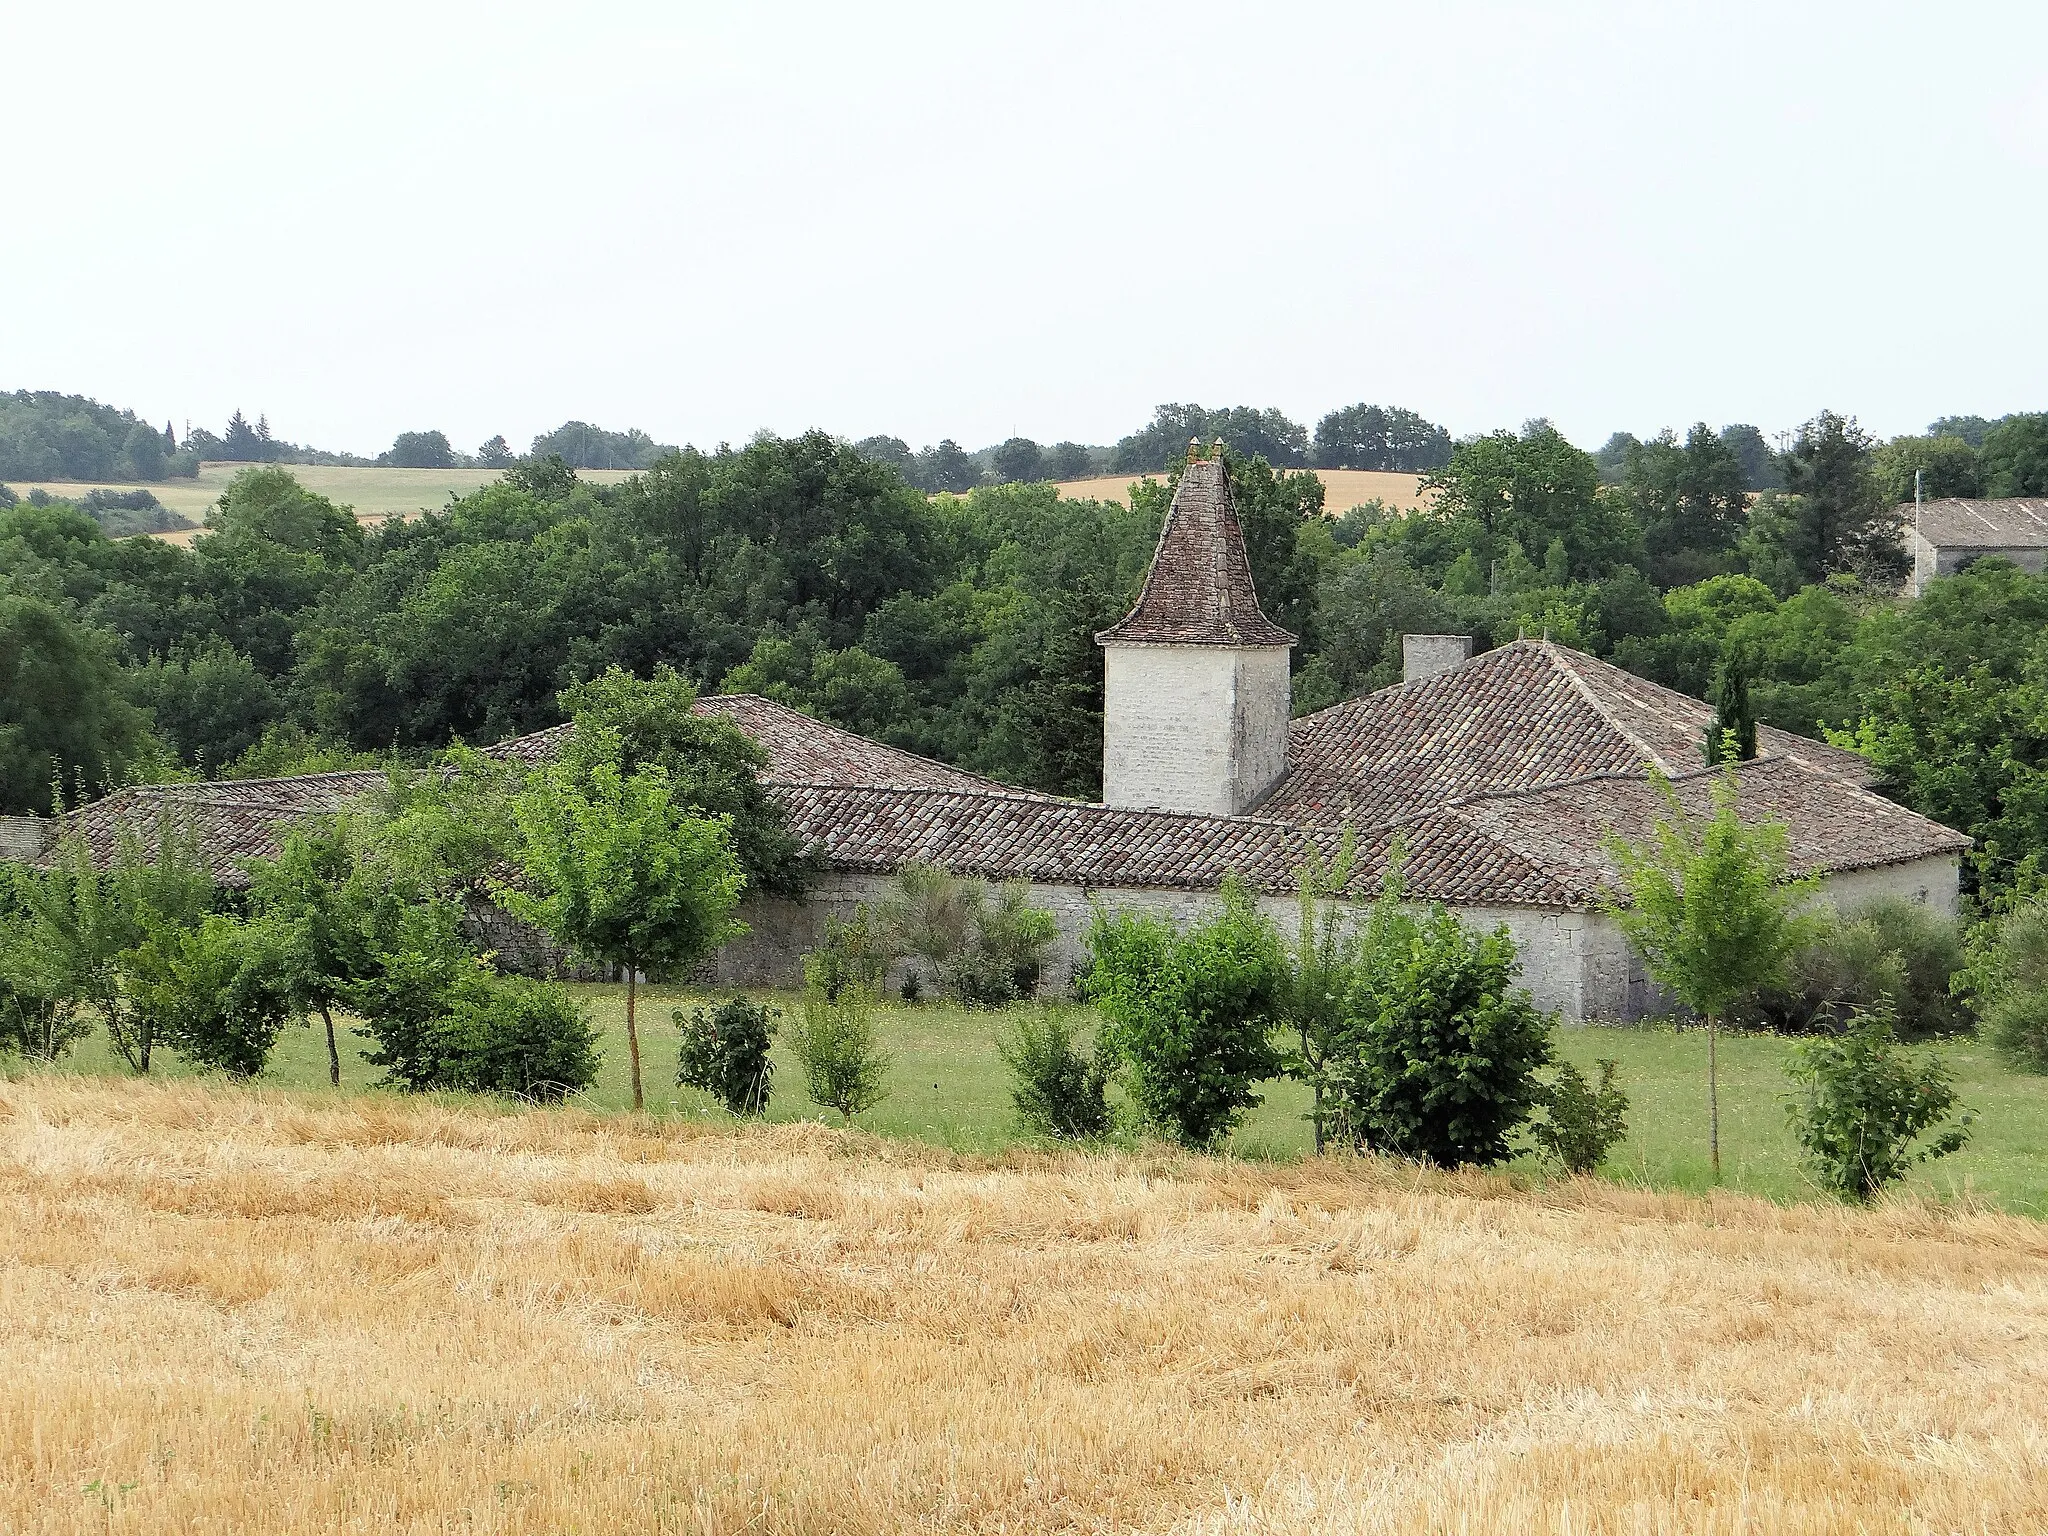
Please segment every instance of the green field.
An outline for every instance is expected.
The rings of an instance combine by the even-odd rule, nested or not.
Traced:
[[[498,478],[498,471],[486,469],[415,469],[281,465],[303,485],[335,501],[353,507],[359,519],[372,522],[392,516],[408,516],[445,506],[450,496],[463,494]],[[145,489],[166,507],[197,524],[235,475],[249,466],[236,463],[205,463],[196,479],[109,484],[107,490]],[[95,487],[81,482],[7,482],[17,496],[39,487],[54,497],[76,499]],[[610,484],[628,478],[630,471],[579,471],[583,479]]]
[[[872,1131],[982,1153],[1020,1141],[1008,1099],[1007,1076],[992,1043],[1006,1015],[925,1005],[881,1008],[879,1031],[895,1062],[887,1099],[859,1122]],[[1568,1028],[1557,1033],[1561,1054],[1589,1071],[1597,1057],[1614,1058],[1631,1101],[1629,1140],[1610,1157],[1608,1175],[1632,1183],[1697,1190],[1708,1187],[1704,1035],[1648,1026]],[[1941,1047],[1955,1071],[1964,1106],[1977,1116],[1973,1141],[1963,1152],[1922,1171],[1911,1187],[1938,1198],[1976,1198],[2017,1213],[2048,1217],[2048,1079],[2013,1074],[1974,1041]],[[1769,1034],[1723,1036],[1720,1051],[1724,1184],[1779,1201],[1814,1197],[1785,1124],[1783,1063],[1791,1042]],[[724,1117],[708,1097],[672,1084],[678,1039],[671,1010],[701,1002],[706,994],[653,986],[642,990],[640,1012],[648,1105],[657,1116]],[[1309,1152],[1306,1090],[1285,1081],[1266,1084],[1265,1101],[1235,1134],[1229,1149],[1240,1156],[1294,1158]],[[585,1101],[597,1109],[623,1110],[629,1103],[621,987],[577,986],[606,1034],[603,1078]],[[325,1046],[315,1029],[288,1028],[262,1081],[285,1087],[326,1089]],[[771,1119],[832,1118],[804,1096],[800,1073],[780,1050]],[[81,1072],[124,1071],[98,1035],[84,1042],[59,1070]],[[344,1035],[344,1091],[369,1090],[379,1074],[361,1061],[361,1040]],[[179,1072],[175,1057],[166,1055],[158,1070]],[[768,1000],[788,1009],[796,1000],[785,994]],[[1532,1159],[1522,1160],[1531,1176],[1541,1172]]]

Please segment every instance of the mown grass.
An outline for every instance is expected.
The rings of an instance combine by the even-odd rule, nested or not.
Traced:
[[[1013,1016],[928,1004],[878,1008],[878,1033],[894,1061],[886,1100],[859,1120],[870,1131],[969,1152],[994,1152],[1022,1142],[995,1040]],[[1607,1177],[1649,1188],[1703,1191],[1709,1187],[1704,1035],[1653,1023],[1645,1026],[1564,1028],[1556,1035],[1558,1052],[1591,1075],[1596,1058],[1613,1058],[1631,1102],[1628,1140],[1609,1157]],[[1921,1169],[1909,1187],[1934,1199],[1978,1199],[2015,1213],[2048,1217],[2048,1079],[2012,1073],[1978,1042],[1964,1041],[1937,1047],[1954,1069],[1963,1104],[1976,1116],[1972,1142],[1962,1153]],[[1780,1202],[1817,1197],[1787,1126],[1784,1065],[1793,1042],[1775,1035],[1723,1035],[1719,1046],[1724,1186]],[[681,988],[643,987],[639,1012],[649,1110],[659,1117],[718,1122],[725,1114],[706,1095],[673,1084],[678,1039],[672,1011],[701,1004],[710,994]],[[1308,1094],[1299,1085],[1281,1080],[1264,1085],[1264,1101],[1240,1126],[1225,1150],[1239,1157],[1286,1161],[1309,1153]],[[622,1111],[630,1104],[621,987],[577,986],[604,1035],[605,1061],[599,1083],[580,1102],[602,1111]],[[324,1043],[318,1030],[290,1028],[282,1038],[263,1081],[286,1087],[323,1088],[327,1082]],[[779,1045],[771,1121],[837,1119],[807,1098],[797,1066]],[[361,1060],[366,1042],[343,1029],[344,1090],[371,1088],[380,1074]],[[81,1045],[61,1070],[92,1073],[125,1071],[98,1035]],[[761,994],[771,1005],[791,1010],[798,1000],[789,994]],[[1532,1156],[1516,1165],[1534,1178],[1544,1173]],[[164,1056],[159,1071],[181,1075],[175,1055]]]

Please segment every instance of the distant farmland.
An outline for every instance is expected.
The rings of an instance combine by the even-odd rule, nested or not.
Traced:
[[[464,494],[498,478],[498,471],[481,468],[447,470],[293,465],[276,466],[288,470],[302,485],[354,509],[360,521],[372,525],[392,516],[405,517],[445,506],[450,496]],[[250,465],[211,461],[202,465],[197,479],[111,485],[106,489],[147,489],[168,509],[198,523],[235,475]],[[71,482],[11,482],[11,488],[19,495],[38,485],[50,495],[74,499],[97,487]],[[587,470],[578,473],[590,481],[609,483],[627,479],[631,471]],[[156,535],[172,542],[187,543],[199,529]]]
[[[1324,469],[1314,471],[1325,485],[1326,509],[1333,516],[1376,499],[1392,510],[1409,511],[1428,504],[1429,498],[1420,489],[1421,476],[1405,473]],[[1064,482],[1059,489],[1067,497],[1126,501],[1130,483],[1145,477],[1127,474]]]
[[[359,520],[372,526],[390,517],[406,517],[445,506],[451,496],[464,494],[496,479],[499,472],[487,469],[421,469],[280,465],[308,488],[354,509]],[[8,482],[18,496],[38,487],[54,497],[75,499],[96,488],[150,491],[167,509],[199,524],[235,474],[250,466],[238,463],[210,462],[203,465],[197,478],[147,483],[116,483],[101,487],[74,482]],[[1326,509],[1334,515],[1376,498],[1394,510],[1411,510],[1428,502],[1419,490],[1420,476],[1402,473],[1337,470],[1316,471],[1326,487]],[[1113,475],[1061,483],[1060,492],[1070,498],[1127,501],[1129,484],[1143,476]],[[627,470],[580,470],[580,477],[597,483],[618,483],[634,473]],[[200,529],[196,528],[155,535],[171,543],[188,543]]]

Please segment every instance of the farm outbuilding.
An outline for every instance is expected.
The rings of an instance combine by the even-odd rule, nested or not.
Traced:
[[[715,958],[713,977],[731,985],[793,983],[829,919],[877,897],[904,866],[921,861],[992,881],[1021,881],[1059,923],[1052,984],[1070,975],[1097,905],[1149,908],[1183,919],[1211,904],[1230,875],[1247,882],[1282,923],[1291,919],[1297,874],[1312,852],[1331,857],[1349,834],[1360,852],[1352,899],[1371,900],[1395,856],[1409,897],[1447,903],[1473,924],[1508,926],[1521,946],[1524,981],[1540,1004],[1572,1020],[1636,1018],[1660,1000],[1602,904],[1611,836],[1640,837],[1664,809],[1662,779],[1686,807],[1705,808],[1715,773],[1703,757],[1710,707],[1550,640],[1526,639],[1472,656],[1467,636],[1411,636],[1405,681],[1299,719],[1288,719],[1290,637],[1261,612],[1222,462],[1196,459],[1185,468],[1150,572],[1131,615],[1098,637],[1106,653],[1105,803],[1085,803],[998,782],[843,731],[758,696],[705,697],[695,708],[730,722],[766,749],[763,782],[822,860],[823,876],[804,901],[748,897],[741,911],[750,929]],[[1875,794],[1862,758],[1764,726],[1755,758],[1734,768],[1743,815],[1782,821],[1797,868],[1823,876],[1829,898],[1846,908],[1887,893],[1953,912],[1966,838]],[[226,881],[296,818],[342,807],[376,785],[376,774],[322,774],[287,779],[129,788],[73,814],[94,844],[110,848],[115,826],[169,812],[189,818]],[[531,762],[553,754],[567,726],[490,749]]]
[[[1921,503],[1906,503],[1899,508],[1905,545],[1912,564],[1906,590],[1917,597],[1934,578],[1955,574],[1977,558],[2001,557],[2034,574],[2041,574],[2048,559],[2048,498],[1963,499],[1945,498]]]

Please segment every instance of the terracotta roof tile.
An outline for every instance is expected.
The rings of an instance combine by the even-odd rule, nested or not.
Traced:
[[[1128,616],[1097,635],[1098,643],[1128,645],[1177,644],[1243,647],[1292,646],[1297,638],[1264,616],[1254,586],[1243,536],[1230,496],[1224,462],[1218,458],[1185,465],[1140,596]]]
[[[2048,498],[1969,499],[1944,498],[1925,502],[1917,508],[1917,529],[1926,542],[1941,547],[2000,549],[2038,548],[2048,546]],[[1906,527],[1915,527],[1916,509],[1912,502],[1899,504],[1897,512]]]
[[[1361,858],[1353,894],[1376,891],[1395,838],[1407,845],[1406,885],[1415,896],[1467,905],[1588,906],[1611,876],[1602,843],[1612,829],[1640,836],[1663,807],[1645,770],[1654,761],[1675,766],[1681,802],[1703,808],[1710,784],[1697,753],[1707,708],[1563,648],[1535,641],[1507,647],[1415,684],[1397,686],[1295,723],[1293,773],[1256,817],[1219,817],[1084,804],[1005,786],[841,731],[759,697],[702,699],[697,707],[746,729],[770,754],[762,777],[799,832],[841,869],[886,872],[922,858],[966,874],[1076,886],[1211,890],[1233,870],[1260,891],[1286,892],[1310,849],[1333,856],[1346,821],[1358,830]],[[1833,766],[1832,749],[1769,732],[1766,755],[1738,769],[1744,806],[1787,822],[1794,859],[1806,870],[1845,870],[1963,851],[1969,840],[1874,795]],[[120,824],[146,825],[165,812],[191,820],[218,878],[236,885],[246,859],[275,853],[282,828],[296,818],[341,809],[382,782],[377,772],[127,789],[72,814],[98,855],[109,857]],[[560,746],[562,727],[491,749],[524,761],[541,761]]]
[[[1327,826],[1346,819],[1371,825],[1479,793],[1528,789],[1603,772],[1689,772],[1705,767],[1702,745],[1712,711],[1708,705],[1641,679],[1577,651],[1545,641],[1519,641],[1413,683],[1398,684],[1295,721],[1290,728],[1289,774],[1259,813],[1270,818]],[[1854,782],[1867,782],[1870,772],[1861,757],[1767,727],[1759,729],[1760,750]]]
[[[769,761],[761,775],[763,781],[994,791],[1009,794],[1034,794],[856,735],[759,695],[739,694],[700,697],[693,712],[727,721],[747,733],[768,752]],[[486,748],[487,753],[530,763],[551,759],[571,729],[566,723]]]

